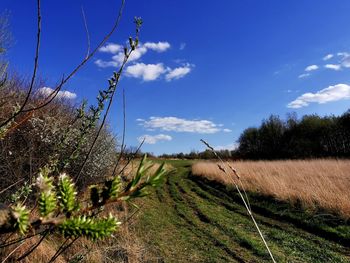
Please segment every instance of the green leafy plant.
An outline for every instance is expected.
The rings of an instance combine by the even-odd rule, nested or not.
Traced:
[[[148,161],[146,154],[140,162],[136,175],[127,180],[121,178],[124,168],[107,179],[103,178],[102,182],[93,184],[77,185],[85,166],[89,164],[90,158],[94,151],[98,140],[103,130],[123,70],[130,56],[139,44],[139,34],[142,23],[141,18],[136,17],[134,22],[136,26],[136,36],[128,38],[129,42],[124,48],[124,58],[120,67],[108,81],[108,87],[104,90],[99,91],[96,106],[90,106],[87,111],[85,100],[77,110],[75,117],[68,120],[65,127],[54,127],[58,132],[45,134],[46,130],[42,130],[45,139],[50,147],[44,161],[34,173],[38,175],[34,180],[30,169],[30,178],[23,176],[26,180],[13,196],[11,205],[0,205],[0,234],[12,233],[4,243],[0,244],[1,248],[13,245],[29,239],[39,234],[42,236],[38,242],[16,260],[22,260],[33,252],[48,235],[55,233],[71,240],[70,246],[76,239],[83,237],[93,240],[102,239],[111,236],[122,222],[117,219],[112,206],[107,211],[112,211],[107,217],[104,215],[108,206],[132,201],[137,198],[142,197],[150,193],[150,189],[159,186],[166,172],[163,164],[155,172],[151,174],[152,163]],[[37,0],[37,6],[38,30],[34,70],[28,92],[23,94],[23,99],[14,109],[9,111],[8,116],[1,119],[0,128],[0,139],[8,140],[12,131],[19,131],[18,127],[28,122],[34,127],[43,126],[45,119],[36,118],[34,113],[50,104],[55,98],[62,87],[106,42],[118,25],[124,4],[123,0],[119,14],[112,29],[94,49],[82,61],[71,73],[67,75],[47,98],[29,103],[32,94],[38,65],[41,27],[40,0]],[[69,245],[65,246],[65,240],[49,262],[53,262]],[[122,156],[123,147],[116,163],[117,167]],[[15,235],[12,239],[13,233],[20,233],[19,237]],[[89,198],[85,199],[89,190],[90,192]],[[72,169],[74,165],[76,169]]]
[[[18,204],[9,208],[11,216],[7,222],[6,229],[2,228],[6,224],[0,225],[0,233],[5,232],[18,231],[22,234],[26,234],[29,229],[34,230],[39,230],[46,226],[50,226],[50,231],[57,231],[61,233],[66,237],[76,237],[83,236],[94,240],[104,238],[110,236],[117,228],[120,223],[111,213],[107,218],[99,218],[99,213],[104,209],[106,205],[128,201],[148,195],[150,188],[160,186],[166,173],[166,171],[162,163],[154,173],[150,173],[150,168],[154,165],[148,160],[145,154],[140,163],[135,176],[128,182],[123,184],[119,175],[105,182],[101,187],[94,185],[89,187],[91,192],[90,199],[86,202],[78,202],[75,184],[67,174],[63,173],[56,179],[50,175],[50,170],[46,168],[42,170],[36,180],[38,208],[40,214],[39,218],[30,218],[30,213],[29,209],[22,205]],[[7,225],[10,221],[10,227]]]

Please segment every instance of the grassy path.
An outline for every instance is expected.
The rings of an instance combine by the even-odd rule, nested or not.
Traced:
[[[190,174],[190,163],[181,161],[171,163],[177,170],[169,176],[165,185],[161,188],[145,203],[141,220],[137,227],[154,256],[154,262],[270,262],[269,257],[257,233],[244,208],[235,195],[207,182],[194,178]],[[273,210],[279,208],[274,205],[271,209],[262,201],[252,195],[251,199],[253,212],[257,213],[256,218],[269,244],[277,262],[350,262],[350,250],[347,241],[347,234],[343,239],[339,233],[339,229],[328,228],[327,233],[323,233],[323,237],[315,233],[326,231],[322,228],[316,229],[309,225],[302,227],[301,223],[287,213]],[[325,236],[329,232],[334,235]],[[335,243],[336,237],[340,239]],[[348,231],[347,225],[344,230]]]

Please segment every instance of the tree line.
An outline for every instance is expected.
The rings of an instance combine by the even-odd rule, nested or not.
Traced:
[[[328,116],[322,117],[315,114],[302,116],[299,120],[294,113],[289,115],[284,122],[279,116],[272,115],[267,119],[263,120],[259,127],[250,127],[243,131],[239,138],[239,147],[235,153],[237,157],[245,159],[289,159],[339,157],[341,158],[350,157],[350,109],[340,116]]]
[[[259,127],[249,127],[243,131],[238,140],[239,145],[236,150],[223,150],[217,151],[218,155],[224,159],[239,159],[262,160],[287,159],[324,158],[332,157],[339,158],[350,158],[350,109],[340,116],[333,116],[335,115],[321,117],[316,114],[305,115],[299,119],[295,113],[288,114],[287,118],[283,121],[278,115],[272,115],[268,118],[263,120]],[[159,158],[196,159],[216,159],[213,151],[207,150],[201,152],[192,150],[190,153],[184,153],[162,154]]]

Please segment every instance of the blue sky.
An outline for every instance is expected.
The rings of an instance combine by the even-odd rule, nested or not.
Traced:
[[[123,45],[129,36],[134,34],[133,16],[141,16],[144,22],[140,38],[141,44],[133,61],[129,62],[119,86],[120,90],[109,118],[112,130],[120,136],[122,129],[122,105],[121,89],[125,89],[127,101],[127,145],[136,146],[139,140],[146,137],[143,150],[158,154],[205,149],[198,140],[202,137],[218,148],[232,148],[244,128],[257,125],[271,114],[277,114],[283,117],[289,112],[295,112],[299,115],[316,113],[322,115],[344,113],[350,106],[350,1],[246,1],[221,0],[214,3],[210,1],[160,0],[136,1],[127,0],[120,26],[107,45],[63,89],[77,95],[73,102],[78,103],[85,97],[93,104],[98,90],[107,86],[107,80],[119,64],[119,45]],[[64,1],[42,1],[42,40],[39,73],[45,79],[48,87],[53,87],[64,73],[68,73],[85,55],[87,44],[81,10],[83,5],[93,47],[110,28],[117,13],[120,1]],[[30,76],[34,55],[36,27],[36,1],[1,0],[0,10],[7,10],[10,14],[11,29],[14,37],[14,43],[8,54],[11,69]]]

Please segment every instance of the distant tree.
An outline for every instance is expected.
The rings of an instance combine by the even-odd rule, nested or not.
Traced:
[[[239,147],[235,155],[241,158],[254,159],[273,159],[296,158],[344,157],[350,157],[350,110],[349,110],[339,117],[333,116],[329,116],[321,117],[315,114],[311,115],[305,115],[299,120],[295,114],[289,114],[284,122],[277,116],[272,115],[267,119],[262,121],[261,125],[257,128],[249,128],[243,131],[238,141]]]
[[[257,128],[252,127],[244,130],[242,134],[240,136],[238,141],[239,143],[239,148],[238,150],[241,157],[249,159],[258,159],[260,155],[261,151],[261,142],[260,138],[259,129]]]
[[[263,121],[260,127],[259,131],[259,135],[261,147],[261,152],[260,154],[262,158],[267,159],[272,159],[281,158],[282,152],[282,142],[283,136],[285,129],[284,124],[281,119],[277,116],[271,115],[268,119]]]

